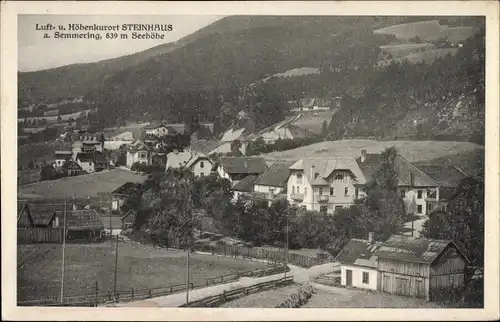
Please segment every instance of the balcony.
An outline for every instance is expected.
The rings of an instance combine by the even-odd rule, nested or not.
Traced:
[[[330,201],[329,200],[329,196],[327,195],[318,195],[317,197],[317,201],[322,203]]]
[[[291,194],[291,199],[295,200],[296,201],[303,201],[304,197],[304,195],[302,194]]]

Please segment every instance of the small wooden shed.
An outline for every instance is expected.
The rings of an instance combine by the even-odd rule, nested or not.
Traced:
[[[456,290],[463,290],[465,286],[465,271],[469,261],[456,244],[450,240],[441,240],[425,238],[419,238],[408,236],[394,235],[382,244],[375,254],[378,258],[379,284],[378,290],[393,294],[423,298],[430,301],[435,300],[437,295]]]

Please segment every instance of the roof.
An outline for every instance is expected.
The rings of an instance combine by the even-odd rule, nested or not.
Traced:
[[[76,159],[82,161],[93,161],[94,159],[94,154],[92,153],[83,153],[79,152],[81,153],[77,153]]]
[[[189,152],[172,152],[167,155],[167,158],[166,169],[173,168],[178,168],[186,166],[189,161],[192,157],[192,154]]]
[[[27,205],[32,218],[35,225],[48,225],[53,216],[59,211],[64,211],[64,204],[34,204],[32,203]],[[71,209],[67,205],[67,210]]]
[[[82,169],[80,165],[77,163],[71,160],[67,160],[63,165],[62,168],[65,169],[69,169],[71,167],[76,167],[81,170]]]
[[[397,154],[394,160],[398,175],[398,186],[430,187],[434,187],[439,186],[437,182],[402,156]],[[356,158],[356,160],[367,181],[372,180],[375,173],[382,163],[381,154],[367,154],[366,158],[362,163],[360,157]],[[413,179],[412,184],[410,181]]]
[[[100,152],[96,152],[94,155],[95,162],[98,163],[105,163],[107,162],[107,158],[105,154]]]
[[[289,167],[293,164],[290,162],[287,163],[283,162],[276,162],[271,165],[268,170],[261,174],[255,182],[256,185],[274,186],[279,187],[284,186],[288,180],[289,172]]]
[[[72,151],[55,151],[55,154],[58,155],[72,155]]]
[[[366,179],[355,159],[351,157],[335,157],[333,158],[305,158],[298,161],[289,168],[291,170],[303,170],[305,175],[310,183],[322,185],[327,184],[326,179],[336,170],[349,170],[354,176],[358,184],[366,184]],[[318,177],[314,178],[314,173],[319,173]]]
[[[207,155],[212,151],[218,147],[219,143],[218,141],[214,140],[199,140],[191,143],[190,148],[193,152],[198,152]]]
[[[313,132],[308,130],[308,129],[297,126],[297,125],[290,124],[287,126],[291,134],[294,139],[301,138],[306,138],[315,137],[318,135],[317,134]]]
[[[161,127],[165,127],[167,126],[163,123],[162,123],[153,122],[143,128],[146,130],[156,129]]]
[[[263,158],[253,157],[220,157],[220,162],[224,169],[228,174],[260,174],[264,173],[267,169],[267,164]]]
[[[142,188],[142,184],[141,183],[133,182],[126,182],[126,183],[120,186],[111,193],[116,194],[118,194],[129,195],[136,192]]]
[[[342,264],[349,265],[353,265],[366,266],[376,268],[378,264],[377,261],[377,256],[374,255],[375,251],[383,244],[379,242],[369,242],[368,240],[356,239],[351,239],[347,245],[342,249],[340,253],[336,256],[335,261],[338,261]]]
[[[450,240],[442,240],[426,238],[418,238],[410,236],[394,235],[384,242],[374,254],[380,258],[398,260],[410,262],[415,262],[419,263],[432,264],[445,249],[448,245],[452,244],[467,262],[467,259],[454,242]]]
[[[458,187],[462,179],[466,177],[459,169],[452,165],[417,165],[417,167],[434,180],[438,183],[440,187],[446,187],[451,188]]]
[[[257,180],[258,176],[256,175],[249,175],[234,185],[232,188],[235,191],[247,192],[251,192],[255,189],[253,189],[255,180]]]
[[[231,142],[235,140],[240,139],[245,131],[245,128],[242,128],[236,129],[231,128],[225,132],[221,140],[221,142]]]
[[[66,229],[71,230],[85,230],[104,229],[104,225],[103,222],[95,210],[89,209],[91,210],[74,210],[66,211]],[[64,211],[58,211],[57,214],[62,220],[64,217]],[[64,221],[62,223],[64,226]]]

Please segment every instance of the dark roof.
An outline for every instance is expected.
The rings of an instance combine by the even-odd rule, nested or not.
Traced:
[[[220,157],[220,162],[228,174],[263,174],[267,169],[266,161],[262,158],[241,157]]]
[[[215,149],[220,144],[215,140],[199,140],[191,143],[190,148],[193,152],[197,152],[202,153],[206,155]]]
[[[255,184],[262,185],[271,186],[275,186],[280,187],[285,185],[288,179],[289,173],[289,167],[294,163],[290,162],[288,163],[280,162],[276,162],[271,165],[269,169],[264,172],[256,181]]]
[[[254,182],[257,180],[258,176],[254,175],[249,175],[242,180],[235,184],[232,189],[236,191],[248,192],[252,192],[253,190]]]
[[[107,158],[105,154],[101,152],[96,152],[94,155],[94,159],[96,163],[105,163],[107,162]]]
[[[64,169],[69,169],[71,167],[76,167],[81,170],[82,169],[80,165],[77,163],[71,160],[67,160],[67,162],[66,160],[62,167]]]
[[[334,259],[342,264],[351,265],[356,265],[372,267],[377,267],[377,258],[373,253],[380,247],[382,243],[378,242],[369,242],[368,240],[356,239],[351,239],[349,242]]]
[[[140,183],[126,182],[126,183],[122,185],[116,189],[111,193],[116,194],[118,194],[129,195],[136,192],[142,188],[142,184]]]
[[[66,212],[66,229],[71,230],[87,230],[104,229],[104,225],[101,219],[95,210],[71,210]],[[64,211],[58,211],[57,214],[61,220],[64,220]],[[62,221],[63,226],[65,221]]]
[[[117,229],[121,229],[121,223],[122,217],[120,216],[101,216],[101,219],[104,226],[104,228],[109,229],[113,229],[113,230]]]
[[[394,160],[398,175],[398,186],[430,187],[438,186],[437,182],[402,156],[398,154]],[[365,160],[362,163],[360,157],[356,158],[356,160],[367,181],[372,180],[375,173],[381,164],[381,154],[368,154]],[[414,182],[411,182],[412,178]]]
[[[459,170],[459,169],[452,165],[437,165],[417,165],[417,167],[438,183],[442,187],[458,187],[462,179],[466,177],[464,173]]]
[[[48,225],[53,217],[57,211],[64,211],[64,204],[28,204],[27,206],[32,217],[34,225]],[[67,210],[71,209],[67,205]]]
[[[78,160],[87,162],[88,161],[93,161],[94,159],[94,154],[92,153],[83,153],[79,152],[81,153],[77,153],[76,159]]]
[[[442,240],[426,238],[418,238],[410,236],[393,235],[385,242],[380,247],[374,254],[380,258],[389,259],[411,262],[430,264],[432,264],[445,249],[448,245],[452,244],[467,262],[467,259],[453,241],[449,240]]]

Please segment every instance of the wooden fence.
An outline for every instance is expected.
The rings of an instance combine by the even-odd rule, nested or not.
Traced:
[[[63,237],[63,230],[55,228],[17,228],[17,240],[18,244],[43,243],[62,243]]]
[[[261,259],[276,263],[283,262],[285,258],[283,250],[266,249],[257,247],[253,247],[222,245],[213,246],[209,245],[201,245],[196,247],[196,250],[204,252],[209,252],[213,254],[225,255],[225,256]],[[288,263],[299,266],[308,268],[312,266],[333,262],[331,258],[319,259],[317,258],[289,252],[287,258]]]
[[[93,293],[89,292],[84,295],[65,297],[62,303],[59,298],[52,298],[36,300],[18,301],[18,306],[96,306],[103,304],[112,303],[122,301],[131,301],[163,296],[185,291],[186,289],[186,284],[181,284],[164,287],[144,289],[128,289],[117,290],[116,296],[108,289],[106,293],[100,291],[97,284]],[[262,269],[258,269],[219,276],[207,279],[204,283],[195,284],[189,283],[189,289],[194,289],[225,283],[236,281],[241,277],[259,277],[282,273],[284,269],[282,266],[273,266]],[[290,271],[289,266],[286,271]]]
[[[204,298],[200,300],[189,302],[188,307],[216,307],[221,305],[226,302],[234,300],[242,296],[245,296],[251,294],[289,285],[293,284],[293,276],[289,276],[282,279],[264,282],[247,287],[244,287],[228,291],[225,291],[221,294]],[[186,307],[186,304],[184,304],[179,307]]]

